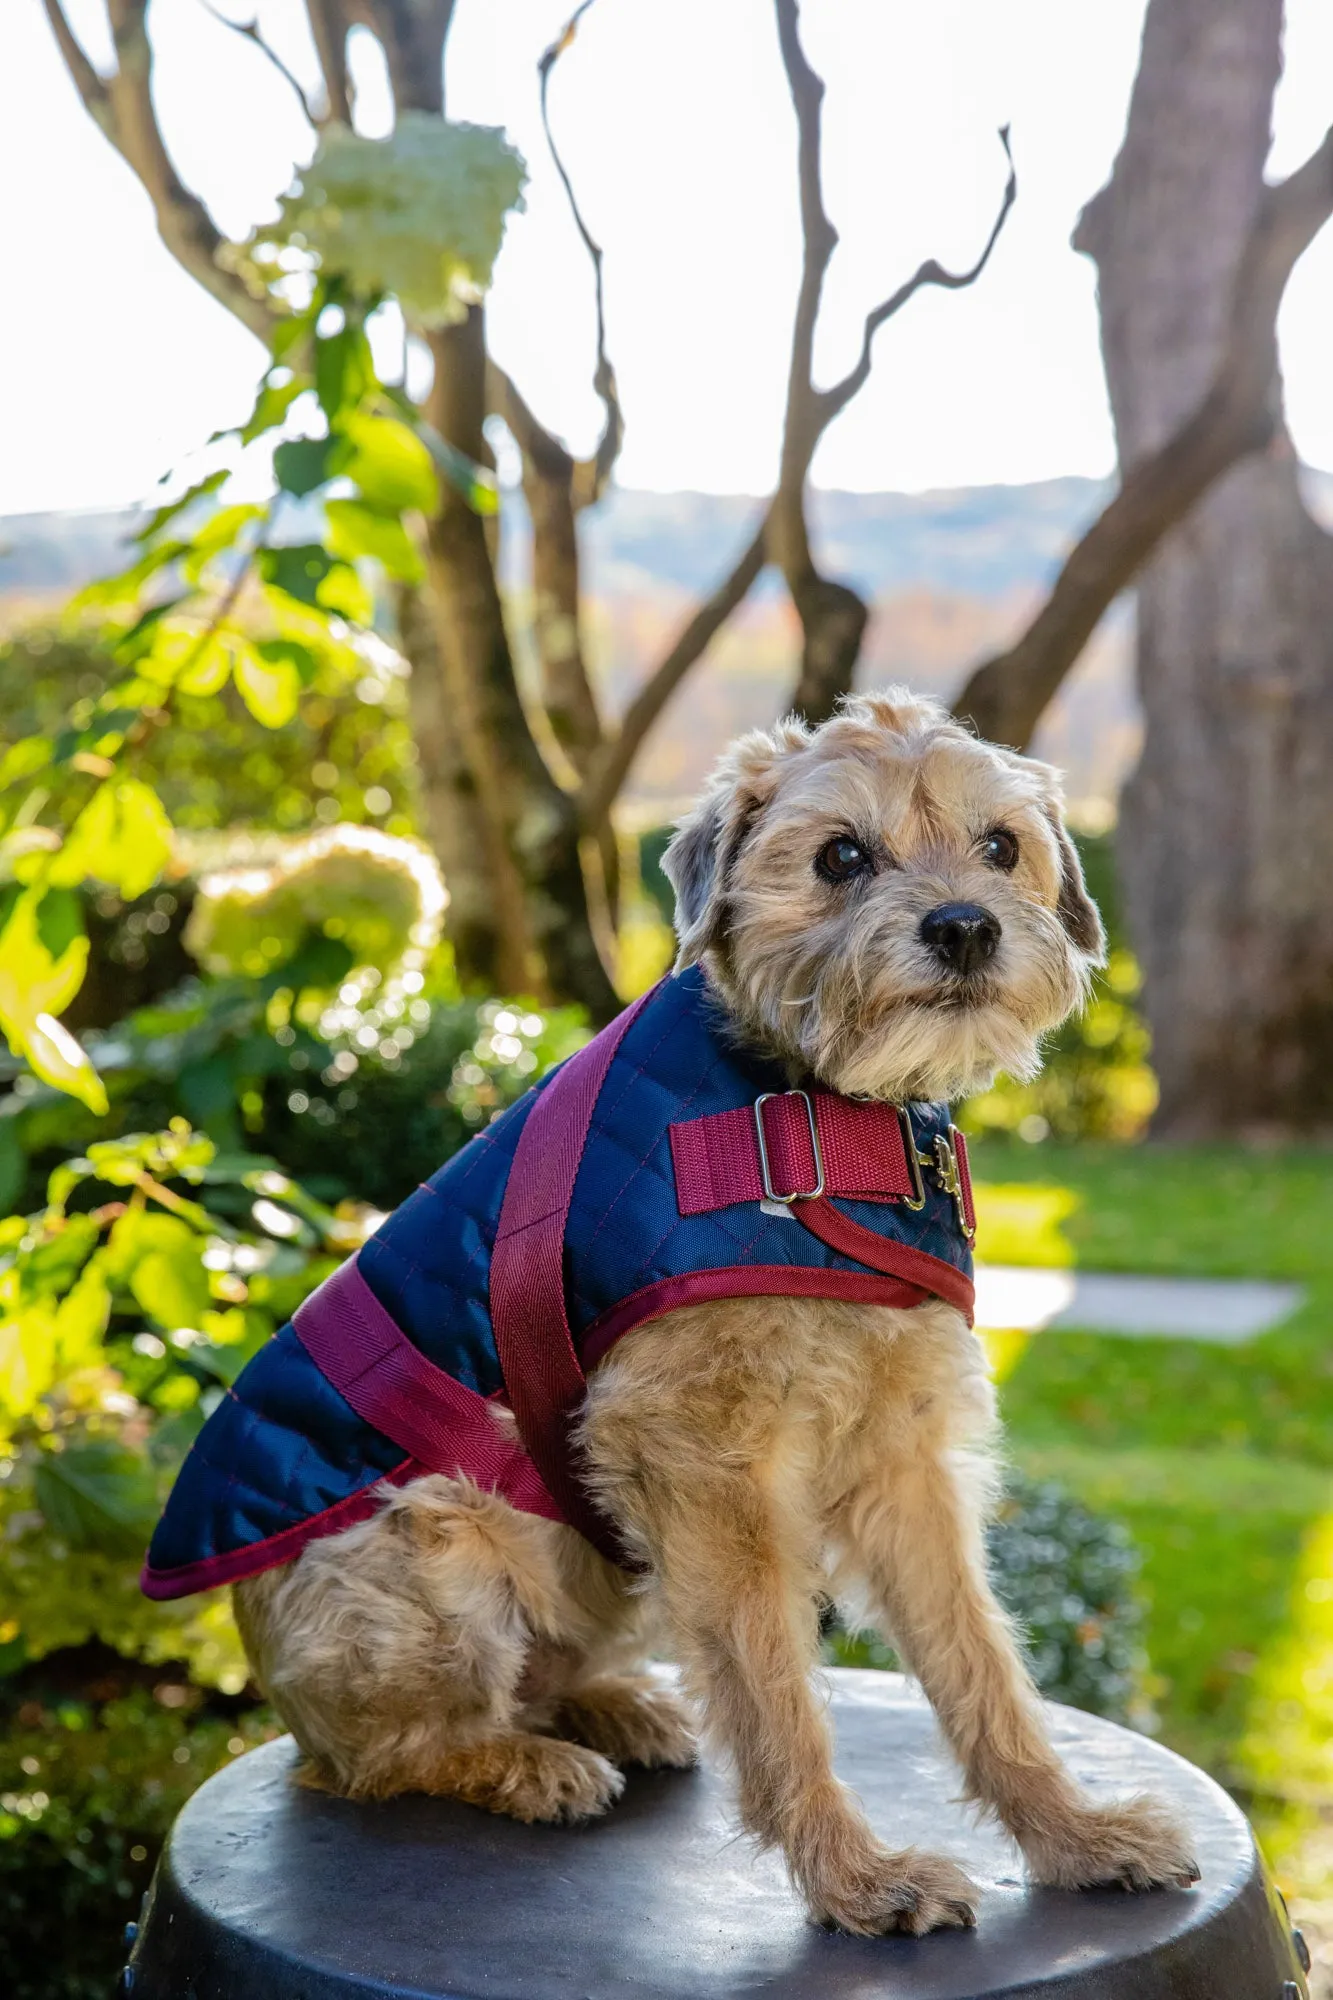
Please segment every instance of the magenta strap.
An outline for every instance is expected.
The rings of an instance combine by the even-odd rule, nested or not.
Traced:
[[[818,1090],[773,1094],[753,1105],[670,1125],[679,1212],[686,1216],[763,1198],[765,1193],[811,1195],[817,1190],[822,1166],[824,1195],[871,1200],[895,1200],[913,1194],[914,1185],[906,1157],[901,1120],[896,1106],[858,1101]],[[762,1118],[769,1184],[765,1188],[757,1119]],[[821,1157],[817,1162],[811,1133],[812,1113]]]
[[[360,1416],[411,1455],[421,1470],[468,1477],[487,1490],[497,1491],[522,1509],[558,1520],[562,1515],[516,1436],[506,1434],[503,1417],[485,1399],[436,1366],[404,1335],[351,1260],[344,1264],[298,1307],[293,1320],[295,1331],[318,1368]]]
[[[574,1467],[570,1431],[583,1403],[587,1385],[569,1326],[564,1283],[564,1238],[570,1202],[598,1096],[620,1042],[651,996],[650,990],[570,1058],[538,1096],[521,1133],[508,1178],[490,1268],[490,1317],[507,1392],[525,1445],[566,1519],[609,1559],[628,1567],[626,1554],[609,1519],[594,1505]]]

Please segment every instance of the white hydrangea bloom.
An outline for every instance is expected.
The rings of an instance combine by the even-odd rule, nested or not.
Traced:
[[[280,222],[260,232],[264,246],[291,246],[309,253],[324,272],[344,274],[358,294],[393,293],[411,323],[426,329],[457,321],[489,285],[507,214],[522,207],[526,164],[498,128],[444,121],[427,113],[407,111],[388,139],[368,139],[337,123],[324,129],[314,158],[283,203]]]

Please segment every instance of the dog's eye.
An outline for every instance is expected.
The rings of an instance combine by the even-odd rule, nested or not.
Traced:
[[[873,864],[870,856],[853,836],[843,834],[827,842],[816,857],[816,870],[827,880],[840,883],[871,870]]]
[[[981,850],[984,858],[993,866],[1007,872],[1015,867],[1019,857],[1019,847],[1016,837],[1006,829],[994,829],[984,839]]]

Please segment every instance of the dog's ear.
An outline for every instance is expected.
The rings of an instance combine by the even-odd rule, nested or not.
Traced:
[[[676,967],[678,971],[696,962],[721,934],[729,876],[747,836],[774,790],[780,757],[807,741],[807,732],[798,724],[784,724],[771,734],[758,732],[737,744],[720,765],[701,801],[680,820],[660,864],[676,895],[675,926],[679,946]]]
[[[1059,798],[1047,802],[1044,809],[1055,836],[1061,862],[1061,882],[1056,910],[1071,941],[1080,952],[1095,964],[1105,963],[1106,939],[1100,913],[1088,893],[1079,856],[1065,825]]]

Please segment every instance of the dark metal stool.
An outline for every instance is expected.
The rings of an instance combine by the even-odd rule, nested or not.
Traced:
[[[248,1755],[204,1785],[181,1814],[163,1856],[122,1988],[138,2000],[336,2000],[395,1995],[438,2000],[721,2000],[764,1990],[765,2000],[1122,2000],[1305,2000],[1300,1952],[1240,1811],[1211,1780],[1144,1737],[1065,1708],[1050,1711],[1056,1740],[1071,1769],[1099,1796],[1147,1787],[1173,1798],[1193,1823],[1203,1876],[1196,1890],[1133,1896],[1117,1891],[1070,1893],[1026,1888],[1014,1849],[952,1802],[960,1786],[925,1703],[898,1676],[844,1670],[830,1674],[840,1767],[887,1842],[935,1847],[957,1858],[984,1888],[976,1931],[866,1941],[824,1932],[807,1922],[776,1857],[758,1856],[735,1832],[728,1789],[713,1772],[631,1774],[624,1798],[606,1818],[579,1829],[527,1828],[454,1804],[414,1797],[379,1805],[351,1804],[289,1786],[295,1752],[288,1738]]]

